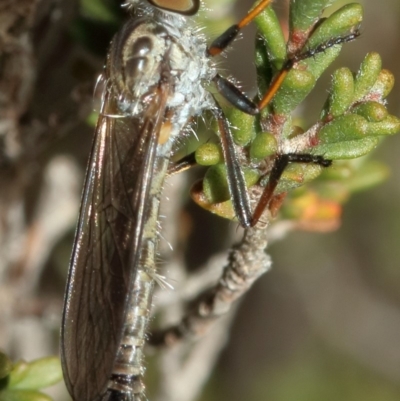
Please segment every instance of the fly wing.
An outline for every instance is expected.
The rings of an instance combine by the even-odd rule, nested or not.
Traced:
[[[104,101],[104,112],[99,116],[84,186],[80,213],[70,265],[61,334],[61,353],[65,381],[72,397],[77,401],[96,401],[106,390],[123,329],[126,305],[138,260],[144,223],[144,213],[148,200],[157,145],[161,124],[165,114],[167,87],[160,85],[148,108],[141,117],[113,117],[109,115],[116,111],[114,98],[107,92]]]

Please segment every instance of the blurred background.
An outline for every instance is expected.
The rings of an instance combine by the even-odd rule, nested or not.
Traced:
[[[257,282],[240,304],[232,321],[226,345],[215,350],[215,366],[198,400],[258,401],[367,400],[392,401],[400,398],[400,157],[400,135],[386,139],[372,156],[390,167],[390,175],[384,183],[370,190],[354,195],[344,206],[341,226],[336,232],[324,233],[293,232],[269,246],[274,268]],[[58,353],[58,339],[65,283],[86,163],[89,154],[93,128],[90,124],[93,85],[102,68],[110,39],[125,16],[118,0],[108,0],[103,4],[112,14],[103,13],[100,0],[37,0],[8,0],[0,4],[0,347],[14,360],[30,360]],[[363,0],[364,18],[361,37],[356,42],[345,46],[340,56],[325,74],[300,111],[304,119],[312,122],[318,115],[326,97],[332,71],[343,65],[355,71],[368,51],[380,52],[384,66],[400,80],[400,2],[396,0]],[[166,185],[181,190],[184,209],[179,215],[179,232],[176,241],[168,235],[168,218],[164,223],[167,239],[194,273],[201,271],[203,265],[217,252],[225,252],[240,235],[237,225],[211,215],[192,203],[186,194],[191,183],[186,182]],[[255,92],[255,75],[253,63],[254,25],[244,30],[241,40],[236,41],[223,64],[227,71],[239,81],[246,92]],[[228,25],[245,14],[252,4],[252,0],[224,1],[211,0],[206,4],[214,12],[205,12],[209,38],[215,37]],[[397,83],[388,99],[390,113],[400,116],[400,91]],[[154,392],[151,384],[157,382],[157,356],[155,352],[149,363],[149,400]],[[161,240],[162,255],[160,264],[168,269],[168,261],[172,258],[165,241]],[[62,385],[48,391],[58,401],[69,400]],[[274,7],[284,21],[287,11],[286,0],[276,0]],[[335,8],[348,2],[338,1]],[[180,381],[183,388],[191,383]]]

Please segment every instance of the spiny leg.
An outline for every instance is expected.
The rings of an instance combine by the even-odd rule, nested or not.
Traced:
[[[269,104],[279,89],[288,73],[297,62],[307,59],[325,51],[335,45],[346,43],[356,39],[361,33],[358,30],[348,35],[331,39],[323,43],[312,49],[309,49],[304,52],[295,55],[291,58],[287,60],[281,70],[277,73],[267,91],[257,105],[250,99],[236,86],[232,82],[218,74],[216,74],[213,80],[219,93],[230,103],[236,108],[245,113],[251,115],[256,115]],[[196,165],[194,153],[192,153],[177,162],[172,163],[168,169],[168,174],[172,175],[186,170]],[[224,133],[231,136],[228,124],[224,124],[227,128]],[[225,118],[221,110],[216,114],[220,118]]]
[[[241,204],[243,203],[251,215],[247,218],[239,217],[240,224],[245,227],[256,225],[266,207],[270,204],[277,186],[285,169],[290,162],[305,163],[313,163],[326,167],[331,164],[331,160],[326,160],[321,156],[316,156],[308,154],[301,154],[290,153],[282,155],[277,155],[269,177],[269,181],[253,214],[249,206],[247,189],[237,190],[235,179],[229,178],[229,187],[238,191],[231,194],[236,214],[240,216],[242,211]],[[212,296],[219,300],[229,301],[225,291],[221,291],[221,283],[197,300],[191,312],[176,326],[171,327],[149,338],[154,345],[164,344],[168,345],[184,337],[203,332],[205,326],[218,316],[220,310],[220,301],[215,304],[219,306],[216,312],[213,308]],[[261,103],[260,107],[245,96],[233,83],[218,75],[213,79],[220,94],[233,104],[237,108],[248,114],[257,114],[262,107],[266,106],[276,93],[287,74],[296,62],[304,58],[291,58],[284,66],[281,79],[268,91],[270,99]],[[229,177],[240,177],[241,167],[237,157],[234,143],[229,130],[229,125],[220,107],[215,114],[220,129],[221,139]],[[232,42],[240,29],[240,23],[230,28],[212,43],[209,50],[211,56],[218,54]],[[251,235],[260,235],[264,242],[264,235],[261,230],[246,230],[245,237],[250,236],[244,247],[251,252],[249,259],[240,255],[240,260],[246,260],[246,272],[248,272],[248,266],[247,261],[252,259],[257,252],[254,252],[254,239]],[[235,280],[234,285],[227,281],[231,276],[236,279],[238,275],[236,260],[234,266],[234,274],[224,276],[221,282],[238,297],[237,285],[243,283],[248,286],[246,280]],[[335,43],[337,38],[320,45],[317,49],[308,51],[308,58],[336,44],[344,43],[346,40],[339,38],[339,42]],[[232,168],[234,172],[229,176],[229,162],[232,158],[234,162]],[[263,7],[259,12],[270,4],[270,0],[259,3]],[[246,24],[252,20],[246,17]],[[227,148],[230,154],[226,157]],[[264,261],[258,265],[265,265]],[[233,255],[238,254],[236,249]],[[355,38],[349,36],[351,41]],[[304,54],[300,56],[306,58]],[[266,254],[262,250],[261,254]]]
[[[195,152],[193,152],[175,162],[170,162],[169,167],[168,165],[167,175],[174,175],[180,173],[189,169],[197,165],[197,163],[195,157]]]
[[[208,55],[212,57],[219,54],[228,47],[237,36],[241,29],[253,21],[255,17],[261,13],[273,0],[263,0],[240,21],[226,30],[223,34],[216,38],[207,50]],[[244,94],[234,85],[228,80],[217,74],[212,81],[216,84],[218,92],[222,94],[225,98],[237,108],[248,114],[255,115],[259,113],[258,107]],[[232,140],[228,124],[225,117],[221,108],[217,104],[217,108],[214,113],[222,130],[221,134],[225,139],[221,140],[228,146],[222,147],[229,153],[235,149]],[[168,174],[171,175],[182,172],[196,165],[195,155],[192,153],[176,162],[172,162],[168,169]],[[243,206],[249,210],[243,218],[238,217],[242,226],[248,227],[250,223],[251,210],[249,206]],[[230,174],[240,180],[239,187],[245,187],[244,180],[239,176],[243,174],[236,171],[236,168],[241,169],[237,162],[234,162],[234,171]],[[228,160],[233,156],[227,155]],[[235,192],[241,193],[242,191],[237,191],[232,188]]]
[[[283,66],[274,77],[271,83],[260,101],[256,104],[243,93],[237,86],[227,79],[218,74],[216,74],[213,80],[219,93],[230,103],[236,108],[247,114],[253,115],[257,114],[266,107],[267,107],[282,85],[287,75],[296,63],[315,56],[316,55],[324,52],[328,49],[336,45],[343,44],[355,40],[360,34],[359,30],[357,30],[345,36],[334,38],[322,43],[314,48],[296,54],[286,60]]]
[[[296,162],[315,163],[323,165],[323,161],[312,161],[315,156],[310,155],[306,161],[302,161],[306,155],[301,155],[296,159],[295,154],[283,155],[276,158],[269,182],[253,214],[252,213],[244,178],[239,160],[236,155],[235,146],[226,117],[216,101],[216,107],[213,112],[218,122],[224,158],[227,166],[228,182],[234,209],[240,224],[244,227],[254,226],[257,222],[273,196],[274,191],[284,170],[290,162]],[[266,92],[257,104],[247,97],[240,89],[227,79],[218,74],[212,79],[219,93],[236,108],[247,114],[256,115],[269,104],[278,91],[290,71],[297,62],[314,56],[325,51],[332,46],[345,43],[353,40],[361,34],[357,30],[348,35],[331,39],[311,49],[297,53],[287,59],[280,71],[276,74]],[[242,28],[251,22],[267,7],[271,4],[272,0],[263,0],[254,8],[238,23],[227,29],[224,33],[214,40],[208,49],[208,54],[212,57],[218,55],[231,44]],[[169,173],[173,174],[188,169],[196,164],[193,153],[169,168]]]
[[[227,166],[227,180],[234,210],[241,226],[246,228],[250,226],[253,214],[250,206],[250,202],[244,176],[238,156],[235,147],[236,146],[229,128],[229,124],[226,117],[223,112],[222,108],[216,103],[215,109],[213,111],[214,115],[217,120],[220,134],[222,150],[224,159]]]
[[[292,68],[294,64],[302,60],[312,57],[317,54],[322,52],[335,45],[351,41],[361,34],[358,30],[344,37],[334,38],[320,45],[313,49],[310,49],[305,52],[296,54],[288,59],[280,70],[273,79],[268,89],[257,106],[245,95],[237,88],[235,89],[239,92],[236,98],[236,104],[233,96],[228,97],[226,94],[231,94],[232,90],[224,90],[224,86],[230,85],[235,86],[224,78],[218,75],[213,79],[220,93],[231,103],[242,111],[249,114],[256,114],[270,103],[282,84],[288,73]],[[212,57],[219,55],[232,43],[242,29],[249,24],[265,9],[272,4],[272,0],[261,0],[242,20],[230,27],[214,40],[207,50],[207,53]],[[239,107],[243,104],[244,108]]]
[[[323,167],[328,167],[332,164],[331,160],[324,159],[323,156],[304,154],[289,153],[277,156],[272,167],[267,185],[266,185],[255,209],[251,221],[250,226],[252,227],[256,225],[260,219],[264,211],[268,206],[272,199],[276,188],[282,175],[289,163],[304,163],[317,164]]]
[[[218,55],[226,49],[234,40],[237,36],[241,29],[248,25],[250,23],[266,8],[271,4],[272,0],[262,0],[258,5],[251,10],[249,12],[242,20],[228,28],[227,30],[214,40],[207,50],[208,54],[212,57]]]
[[[332,164],[332,160],[327,160],[322,156],[317,156],[309,154],[302,154],[290,153],[288,154],[278,155],[275,160],[270,175],[269,180],[257,204],[252,217],[250,227],[255,226],[260,219],[263,212],[268,206],[273,198],[274,192],[284,171],[290,162],[319,164],[324,167],[328,167]],[[269,88],[257,106],[260,111],[269,104],[279,89],[288,73],[292,68],[294,64],[298,62],[314,56],[319,53],[323,52],[335,45],[346,43],[356,39],[360,34],[359,30],[348,35],[341,37],[333,38],[321,44],[316,47],[294,55],[293,57],[287,60],[282,68],[273,79]]]
[[[235,212],[241,225],[244,227],[254,226],[259,221],[260,217],[272,198],[275,189],[284,170],[290,162],[307,163],[319,164],[323,166],[330,165],[330,161],[326,160],[321,156],[301,154],[297,155],[293,153],[286,155],[281,155],[276,158],[271,173],[270,180],[253,214],[251,212],[248,194],[240,190],[235,190],[236,186],[245,187],[243,174],[237,171],[237,169],[241,170],[240,163],[237,162],[235,154],[229,153],[235,150],[234,142],[227,122],[223,123],[219,120],[226,118],[221,110],[217,116],[222,141],[229,142],[233,145],[229,147],[225,147],[224,156],[227,165],[228,181],[232,200]],[[236,108],[247,114],[255,115],[268,105],[281,86],[285,78],[294,65],[298,62],[325,51],[332,46],[348,42],[353,40],[359,36],[359,31],[357,30],[348,35],[331,39],[321,44],[314,48],[296,54],[285,62],[283,67],[275,76],[269,88],[261,100],[258,105],[253,102],[231,82],[217,73],[213,80],[219,93]],[[232,163],[231,160],[236,160],[236,163]],[[226,127],[222,131],[220,127]],[[235,181],[231,182],[233,176]]]
[[[354,40],[360,35],[360,31],[356,30],[348,35],[341,37],[337,37],[329,40],[321,44],[316,47],[294,55],[287,60],[284,64],[280,71],[275,75],[268,89],[259,102],[257,106],[259,110],[261,110],[268,106],[271,101],[281,86],[283,82],[287,75],[296,63],[303,60],[310,58],[320,53],[324,52],[328,49],[336,45],[343,44]]]

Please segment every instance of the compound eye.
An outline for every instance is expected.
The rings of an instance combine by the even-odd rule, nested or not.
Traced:
[[[196,14],[199,8],[200,4],[200,0],[148,0],[150,4],[158,8],[168,11],[185,15],[192,15]]]

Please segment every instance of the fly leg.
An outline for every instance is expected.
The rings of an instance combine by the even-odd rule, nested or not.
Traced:
[[[262,195],[254,212],[251,211],[249,198],[246,188],[240,162],[237,157],[234,144],[227,120],[221,108],[217,104],[214,114],[218,122],[223,153],[227,168],[228,182],[234,209],[239,222],[244,228],[251,227],[257,224],[264,210],[270,202],[280,178],[288,164],[292,162],[319,164],[323,166],[330,165],[330,161],[326,160],[321,156],[291,153],[277,156],[273,165],[269,182]],[[345,43],[356,39],[360,33],[356,30],[348,35],[331,39],[311,49],[298,52],[286,60],[283,66],[273,78],[269,87],[266,92],[258,102],[251,100],[233,83],[219,74],[214,75],[213,81],[219,94],[236,108],[249,115],[258,115],[262,109],[268,106],[278,91],[293,66],[300,61],[314,56],[325,51],[332,46]],[[218,55],[232,42],[242,28],[249,23],[271,3],[266,0],[261,2],[238,23],[229,28],[211,44],[208,50],[210,56]]]
[[[216,100],[215,107],[212,111],[218,123],[223,154],[227,168],[228,183],[235,212],[241,226],[245,228],[254,226],[258,221],[263,211],[268,205],[273,196],[274,191],[284,170],[290,162],[316,163],[323,165],[325,161],[321,155],[316,157],[322,160],[318,161],[314,156],[301,154],[297,158],[294,153],[286,155],[281,155],[275,159],[275,164],[272,169],[269,183],[253,213],[251,207],[240,162],[235,149],[235,144],[224,112]],[[273,78],[268,89],[259,101],[255,102],[249,98],[233,83],[219,74],[214,75],[213,81],[219,94],[236,108],[249,115],[257,115],[262,110],[269,105],[284,81],[287,75],[296,63],[303,60],[314,56],[325,51],[332,46],[345,43],[356,39],[360,33],[356,30],[348,35],[331,39],[314,48],[298,52],[286,60],[283,66]],[[271,4],[271,0],[263,0],[240,21],[229,28],[212,42],[207,51],[210,57],[217,56],[231,44],[241,30],[251,22],[267,7]],[[168,174],[174,174],[185,170],[196,165],[194,153],[187,156],[169,167]]]
[[[332,164],[331,160],[324,159],[323,156],[317,156],[310,154],[287,153],[287,154],[278,155],[275,160],[269,176],[269,179],[259,200],[253,214],[250,224],[251,227],[255,226],[260,219],[264,211],[269,205],[273,197],[276,188],[282,175],[289,163],[305,163],[316,164],[324,167],[328,167]]]
[[[195,152],[193,152],[175,162],[170,162],[167,172],[168,176],[177,174],[187,170],[197,165],[197,164],[195,156]]]

